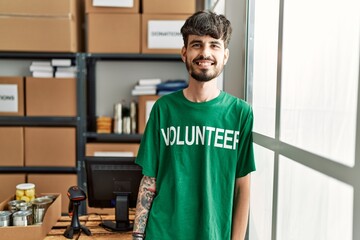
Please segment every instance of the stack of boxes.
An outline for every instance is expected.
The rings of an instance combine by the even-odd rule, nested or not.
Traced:
[[[2,0],[0,4],[0,51],[15,51],[54,52],[81,52],[86,44],[86,51],[90,53],[178,53],[182,45],[182,39],[179,30],[186,18],[196,11],[196,0],[185,0],[181,1],[173,0],[122,0],[132,5],[121,7],[101,6],[101,2],[106,3],[110,0],[61,0],[57,1],[39,0],[24,1],[20,0]],[[83,45],[83,34],[85,25],[86,40]]]
[[[1,0],[0,5],[0,51],[33,52],[65,52],[74,53],[83,51],[83,35],[82,31],[83,7],[83,0],[59,0],[55,1],[41,0],[24,1],[20,0]],[[46,127],[0,126],[0,167],[76,167],[76,132],[75,127]],[[0,77],[0,116],[67,117],[77,117],[76,100],[76,78],[70,78]],[[66,193],[69,186],[77,185],[77,174],[23,174],[1,174],[0,181],[5,183],[5,188],[0,193],[0,201],[15,193],[15,186],[20,183],[31,182],[35,184],[38,192],[62,193],[62,212],[67,212],[68,204]]]
[[[179,54],[182,46],[182,39],[179,29],[189,15],[196,11],[196,0],[132,0],[131,6],[121,7],[93,6],[94,0],[58,0],[54,1],[42,0],[1,0],[0,5],[0,51],[29,52],[65,52],[76,53],[85,50],[90,53],[160,53]],[[76,127],[66,127],[0,126],[0,167],[76,167]],[[65,117],[77,117],[76,78],[0,77],[0,116]],[[0,182],[6,182],[4,188],[0,193],[0,201],[14,193],[15,186],[19,183],[26,182],[36,183],[37,192],[54,192],[62,194],[62,212],[67,212],[68,202],[66,192],[69,186],[77,185],[77,174],[27,174],[0,174]],[[130,151],[137,155],[138,144],[122,144],[95,145],[89,144],[86,148],[86,155],[91,155],[99,151]],[[85,28],[86,35],[82,34]]]
[[[76,167],[76,131],[74,127],[44,127],[0,126],[0,166],[17,167]],[[64,78],[0,77],[0,116],[26,116],[39,117],[43,116],[60,117],[76,117],[77,113],[76,104],[76,79],[72,78]],[[44,174],[1,174],[0,181],[7,182],[6,187],[0,194],[1,201],[15,192],[15,186],[20,183],[27,182],[35,183],[38,192],[57,192],[62,194],[62,211],[66,213],[68,205],[68,200],[65,193],[70,185],[77,185],[77,176],[68,174],[64,175]]]
[[[133,0],[132,7],[109,7],[93,6],[93,0],[85,0],[85,9],[87,25],[87,51],[91,53],[140,53],[140,25],[139,0]]]
[[[86,0],[85,10],[86,14],[87,38],[87,51],[91,53],[139,53],[172,54],[179,54],[183,43],[180,28],[188,17],[195,12],[196,6],[196,0],[185,0],[181,1],[173,0],[142,0],[142,5],[140,5],[139,0],[133,0],[133,7],[101,7],[93,5],[93,0]],[[141,7],[142,13],[139,12]]]
[[[143,0],[142,29],[142,53],[165,53],[180,54],[180,50],[183,45],[183,40],[180,31],[181,27],[189,16],[195,12],[196,6],[196,0],[185,0],[181,1],[173,0]]]
[[[60,0],[56,1],[40,0],[22,1],[24,0],[1,0],[0,3],[0,51],[23,51],[54,52],[78,52],[82,50],[81,41],[82,43],[81,25],[82,13],[80,0]]]

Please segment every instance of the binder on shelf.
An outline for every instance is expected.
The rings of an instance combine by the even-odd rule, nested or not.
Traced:
[[[52,78],[53,76],[53,72],[51,71],[52,72],[42,71],[34,71],[36,72],[32,72],[32,77],[41,78]]]
[[[146,95],[156,95],[157,91],[157,85],[161,83],[162,81],[161,79],[157,78],[150,78],[148,79],[140,79],[137,84],[137,85],[134,86],[131,93],[133,96]]]
[[[52,66],[50,61],[33,61],[31,64],[29,69],[32,74],[32,77],[45,78],[52,78],[54,74],[54,67]]]
[[[71,59],[52,59],[51,61],[51,65],[54,66],[71,66]]]
[[[48,65],[49,66],[45,65],[33,65],[33,63],[30,67],[30,71],[33,72],[37,71],[48,72],[53,72],[54,68],[52,66]]]
[[[31,65],[36,66],[51,66],[51,62],[49,61],[33,61]]]
[[[77,67],[75,66],[69,66],[67,67],[58,67],[56,68],[55,77],[58,78],[76,78],[77,74]]]
[[[156,89],[133,89],[131,92],[131,93],[133,96],[144,95],[156,95]]]
[[[76,72],[62,72],[56,71],[55,74],[55,78],[76,78],[76,74],[77,76]]]
[[[161,79],[154,78],[156,79],[141,79],[138,81],[138,85],[156,85],[161,83],[162,82]]]
[[[163,95],[167,94],[184,89],[185,88],[188,86],[187,82],[184,80],[169,80],[165,82],[157,85],[157,94],[159,95]]]

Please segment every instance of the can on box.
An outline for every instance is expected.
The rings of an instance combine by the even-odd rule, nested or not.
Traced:
[[[11,212],[9,211],[0,211],[0,227],[9,226],[10,226],[10,220]]]
[[[35,199],[35,184],[31,183],[21,183],[23,184],[18,184],[16,187],[16,200],[23,200],[27,202],[29,202]]]
[[[12,200],[8,202],[8,210],[12,213],[13,213],[19,210],[18,208],[18,204],[20,203],[24,203],[26,201],[22,200]]]
[[[30,210],[26,210],[22,211],[18,211],[12,214],[12,218],[13,226],[28,226],[33,224],[33,218],[32,211]]]

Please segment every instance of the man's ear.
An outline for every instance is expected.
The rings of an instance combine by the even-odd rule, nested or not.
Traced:
[[[224,64],[225,66],[229,58],[229,55],[230,53],[228,48],[226,48],[224,52]]]
[[[181,57],[183,62],[186,62],[186,48],[184,45],[181,50]]]

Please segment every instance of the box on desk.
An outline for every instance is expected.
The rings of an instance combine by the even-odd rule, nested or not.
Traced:
[[[140,25],[140,14],[106,13],[89,13],[87,16],[87,25],[88,29],[87,38],[87,52],[94,53],[140,53],[140,34],[141,30]]]
[[[22,239],[31,240],[36,240],[43,239],[56,223],[61,216],[61,194],[55,193],[40,194],[43,195],[54,195],[57,197],[48,208],[45,214],[42,224],[38,225],[20,226],[16,226],[0,227],[0,240],[24,240]],[[15,198],[14,196],[7,197],[7,199],[0,203],[0,210],[3,210],[7,208],[7,203]]]
[[[0,116],[24,116],[24,81],[23,77],[0,77]]]
[[[186,15],[154,14],[142,14],[142,53],[148,53],[171,54],[181,54],[181,49],[183,46],[183,39],[180,30],[186,20],[190,15]]]
[[[76,52],[81,51],[81,23],[80,0],[59,0],[55,1],[41,0],[2,0],[0,3],[0,15],[3,15],[0,19],[0,50],[5,51],[35,51],[44,52],[48,51],[55,52]]]
[[[77,115],[76,96],[76,78],[42,78],[26,77],[25,83],[26,87],[26,116],[55,116],[74,117]]]

